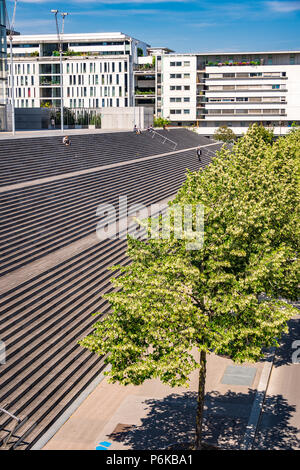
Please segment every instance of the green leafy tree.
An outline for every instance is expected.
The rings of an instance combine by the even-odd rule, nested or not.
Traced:
[[[236,139],[237,138],[234,132],[230,128],[225,125],[224,126],[220,126],[214,133],[214,139],[220,141],[222,141],[226,143],[233,143]]]
[[[255,362],[262,358],[266,348],[277,346],[282,333],[287,331],[287,322],[296,311],[285,299],[293,300],[298,298],[299,272],[298,254],[299,226],[297,210],[299,197],[297,175],[299,169],[300,151],[299,147],[300,131],[279,139],[271,146],[255,124],[230,150],[223,147],[207,168],[198,172],[188,172],[186,180],[171,205],[170,237],[144,240],[128,239],[128,255],[131,260],[131,265],[114,267],[118,272],[113,281],[116,291],[106,296],[112,306],[112,313],[102,317],[95,325],[95,331],[81,341],[81,345],[100,355],[105,355],[111,369],[107,374],[111,382],[140,385],[147,379],[156,378],[171,386],[188,385],[191,372],[199,368],[199,386],[196,425],[195,449],[202,449],[202,428],[207,355],[212,353],[230,358],[237,363]],[[205,208],[205,237],[202,249],[191,251],[187,249],[187,238],[176,240],[172,212],[176,204],[196,206],[201,203]]]
[[[166,126],[170,124],[170,121],[167,119],[160,117],[154,119],[154,127],[163,127],[164,125]]]

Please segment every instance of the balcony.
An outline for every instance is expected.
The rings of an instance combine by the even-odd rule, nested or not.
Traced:
[[[135,97],[155,97],[155,90],[150,90],[136,89],[135,92]]]
[[[152,65],[154,64],[138,64],[140,65],[135,65],[133,71],[134,69],[134,73],[140,73],[138,72],[145,73],[155,73],[155,66]]]
[[[214,62],[210,61],[206,63],[206,67],[213,66],[219,66],[217,67],[226,66],[255,66],[264,65],[263,60],[255,61],[240,61],[242,62],[236,61]]]
[[[41,76],[39,80],[39,85],[42,86],[49,87],[53,87],[60,86],[60,77],[45,77]]]

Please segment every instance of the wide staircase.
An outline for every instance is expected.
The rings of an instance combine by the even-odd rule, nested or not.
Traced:
[[[171,152],[174,148],[173,144],[168,140],[159,139],[157,135],[153,136],[146,131],[139,135],[127,132],[100,134],[88,134],[70,136],[71,146],[63,146],[61,136],[40,138],[31,138],[0,140],[0,157],[1,165],[0,186],[38,179],[116,163],[163,153]],[[206,139],[185,129],[179,130],[170,130],[169,131],[159,130],[157,134],[171,139],[177,143],[177,150],[197,146]],[[19,152],[22,147],[22,153]]]
[[[199,170],[199,164],[194,150],[184,150],[212,142],[184,130],[166,131],[172,140],[177,139],[180,152],[174,153],[148,134],[136,135],[130,133],[72,136],[72,148],[62,147],[59,138],[6,140],[1,142],[2,150],[10,148],[10,155],[1,171],[5,185],[59,175],[80,169],[95,168],[94,172],[11,190],[2,189],[0,194],[1,210],[1,255],[0,338],[6,345],[6,363],[1,365],[0,406],[19,419],[18,426],[12,416],[0,412],[0,448],[11,449],[30,449],[100,374],[104,366],[103,359],[78,346],[78,340],[91,332],[96,319],[92,314],[99,311],[102,315],[109,313],[109,306],[101,296],[112,290],[109,266],[128,263],[126,255],[126,240],[119,239],[99,241],[86,249],[85,240],[94,234],[98,223],[96,211],[99,204],[110,202],[117,208],[119,196],[128,196],[128,204],[140,202],[147,205],[159,202],[175,194],[185,178],[186,169]],[[127,161],[163,153],[171,154],[153,159],[101,170],[97,168],[106,164]],[[203,154],[202,165],[207,165],[218,146],[209,147]],[[77,243],[76,248],[64,259],[60,257],[61,249],[68,250]],[[68,152],[74,152],[77,146],[77,155],[75,162]]]

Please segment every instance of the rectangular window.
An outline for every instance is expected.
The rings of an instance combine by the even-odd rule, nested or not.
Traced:
[[[182,78],[182,74],[170,74],[170,78],[173,79],[175,79]]]
[[[188,109],[184,109],[184,114],[190,114],[190,110]]]
[[[190,98],[188,97],[184,97],[184,102],[190,102]]]

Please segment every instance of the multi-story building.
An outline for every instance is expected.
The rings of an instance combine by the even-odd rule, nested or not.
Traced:
[[[300,51],[253,52],[235,53],[178,54],[165,47],[153,48],[143,42],[122,33],[98,33],[94,34],[64,34],[63,39],[63,94],[65,107],[76,109],[99,109],[107,107],[152,106],[157,117],[168,118],[173,125],[196,126],[201,134],[212,135],[220,125],[227,125],[240,135],[252,122],[259,122],[268,127],[274,127],[277,134],[286,132],[293,122],[300,123]],[[49,106],[59,108],[61,100],[59,46],[56,35],[13,36],[13,44],[16,108]]]
[[[6,53],[7,49],[6,36],[6,9],[4,0],[0,0],[0,130],[6,130],[6,95],[7,91],[6,82]]]
[[[198,127],[198,132],[210,135],[221,125],[226,125],[230,127],[238,134],[245,132],[245,128],[254,122],[259,122],[268,127],[274,127],[275,134],[284,133],[293,122],[300,124],[300,51],[271,52],[200,54],[167,54],[161,55],[161,100],[156,99],[156,114],[169,119],[173,124],[182,125],[194,125]]]
[[[133,76],[133,70],[139,54],[146,54],[147,44],[122,33],[73,34],[64,34],[62,42],[63,54],[62,66],[63,80],[63,93],[64,105],[69,108],[82,108],[125,107],[133,105],[133,93],[134,89]],[[56,35],[19,35],[13,37],[15,107],[59,107],[61,98],[59,45]]]

